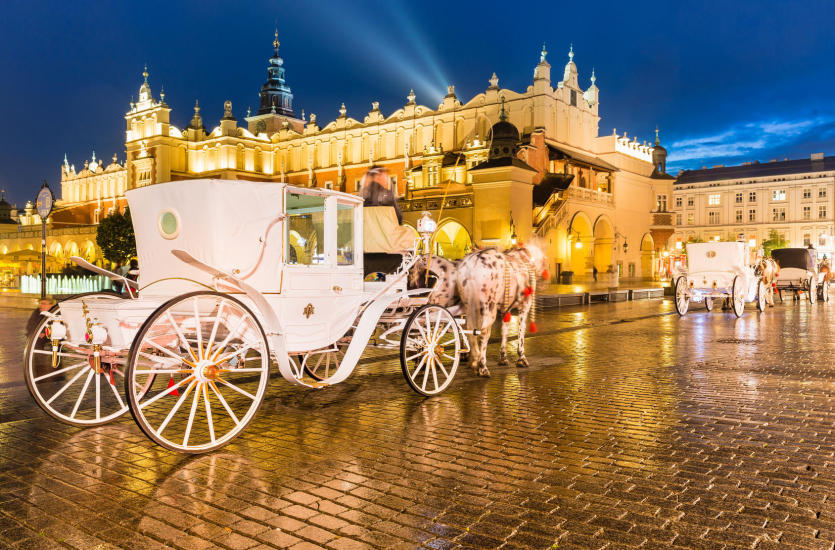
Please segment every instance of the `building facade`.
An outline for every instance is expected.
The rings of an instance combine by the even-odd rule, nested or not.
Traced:
[[[812,246],[831,257],[835,242],[835,157],[817,153],[805,159],[748,163],[738,166],[718,166],[708,169],[684,171],[676,179],[673,194],[676,229],[673,246],[680,249],[682,244],[693,240],[741,240],[759,246],[774,230],[793,247]]]
[[[400,197],[405,222],[414,225],[421,212],[428,209],[438,221],[437,251],[447,257],[458,258],[475,246],[507,246],[537,235],[547,242],[555,276],[562,270],[573,270],[576,278],[591,277],[594,269],[620,268],[624,277],[651,278],[655,275],[654,260],[662,253],[673,230],[667,198],[672,196],[672,179],[664,172],[665,149],[621,135],[598,136],[600,97],[594,72],[587,88],[581,87],[572,49],[560,79],[554,84],[544,45],[530,85],[520,92],[500,87],[498,77],[493,74],[485,91],[466,101],[459,100],[452,85],[435,108],[418,103],[410,91],[403,106],[386,115],[375,100],[367,114],[353,118],[342,104],[335,119],[321,123],[315,114],[297,116],[276,35],[257,112],[238,121],[228,100],[221,121],[209,130],[204,124],[198,102],[187,127],[175,127],[164,94],[153,95],[146,68],[137,98],[126,114],[125,161],[103,165],[93,158],[79,172],[65,161],[62,168],[61,197],[52,224],[94,224],[112,211],[125,208],[124,191],[136,187],[197,177],[270,181],[356,192],[362,176],[372,164],[386,166]],[[502,135],[493,135],[501,122]],[[513,157],[509,163],[495,159]]]

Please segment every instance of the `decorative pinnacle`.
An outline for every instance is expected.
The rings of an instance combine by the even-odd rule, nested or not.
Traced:
[[[142,74],[144,78],[144,83],[147,84],[148,82],[148,78],[149,76],[147,64],[145,64],[144,69]]]
[[[596,81],[595,71],[594,67],[592,71],[591,79],[590,79],[592,84],[594,85]]]
[[[195,104],[194,109],[195,115],[199,114],[200,109],[198,100],[195,100]]]
[[[543,42],[542,48],[540,56],[540,62],[544,62],[546,58],[548,52],[547,52],[545,43]]]
[[[415,93],[413,89],[412,88],[407,96],[407,97],[409,104],[411,104],[415,102],[415,97],[416,97]]]
[[[574,53],[573,50],[573,43],[570,44],[569,58],[569,62],[573,62]]]
[[[501,97],[501,105],[500,120],[504,122],[507,118],[507,114],[505,108],[505,97],[503,94]]]
[[[276,55],[278,54],[278,50],[280,45],[278,38],[277,26],[274,35],[274,40],[273,44],[275,51]]]
[[[164,90],[164,86],[161,86],[160,95],[160,102],[163,103],[164,103],[165,94]]]
[[[659,133],[659,129],[657,125],[656,127],[655,132],[655,144],[656,146],[660,145]]]
[[[251,115],[251,108],[252,107],[248,106],[247,111],[247,117],[250,117]]]
[[[339,108],[340,117],[345,117],[347,112],[344,102],[342,102],[341,105],[340,110]]]

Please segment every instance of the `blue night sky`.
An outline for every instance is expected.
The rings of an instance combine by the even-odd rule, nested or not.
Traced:
[[[140,86],[143,63],[148,62],[154,96],[164,86],[174,125],[186,127],[199,98],[205,125],[213,127],[222,115],[222,103],[229,98],[240,122],[249,106],[257,110],[259,88],[264,80],[276,23],[296,112],[317,113],[320,125],[336,117],[344,100],[350,116],[361,119],[378,99],[385,115],[403,105],[409,89],[414,87],[420,103],[435,107],[450,82],[463,102],[485,89],[494,70],[502,86],[521,91],[530,83],[543,41],[547,44],[553,84],[560,78],[571,42],[584,88],[594,67],[600,92],[600,134],[616,131],[650,141],[657,123],[669,153],[668,171],[748,161],[804,157],[813,152],[835,153],[835,42],[831,37],[831,22],[835,20],[835,2],[603,2],[477,2],[373,0],[283,0],[164,2],[49,2],[4,0],[0,22],[0,95],[4,124],[0,145],[0,182],[10,201],[21,205],[34,196],[44,177],[56,189],[64,153],[79,170],[92,151],[108,162],[115,152],[124,160],[124,114]]]

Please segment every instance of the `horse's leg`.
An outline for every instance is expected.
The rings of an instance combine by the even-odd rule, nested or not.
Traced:
[[[507,352],[507,338],[509,331],[509,327],[510,323],[504,322],[502,319],[501,324],[501,333],[500,356],[499,365],[504,366],[508,365]]]
[[[525,354],[525,337],[527,326],[527,322],[532,302],[531,297],[527,296],[524,300],[520,309],[517,346],[518,357],[516,366],[517,368],[528,367],[529,364]]]
[[[486,315],[483,318],[481,323],[482,329],[479,335],[479,353],[477,357],[477,368],[476,372],[479,376],[490,377],[490,373],[487,367],[487,363],[486,358],[488,343],[493,322],[489,322],[490,317]]]

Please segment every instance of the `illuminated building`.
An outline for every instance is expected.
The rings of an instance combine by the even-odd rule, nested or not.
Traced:
[[[771,231],[775,231],[785,239],[791,247],[812,246],[831,257],[835,230],[835,157],[817,153],[805,159],[745,163],[739,166],[717,166],[707,169],[682,171],[676,179],[673,193],[677,230],[674,237],[675,247],[690,240],[740,240],[759,245],[768,238]]]
[[[537,234],[547,241],[555,275],[559,270],[573,270],[576,279],[591,278],[592,266],[603,272],[610,266],[619,266],[626,277],[653,278],[653,263],[673,231],[671,215],[666,211],[667,197],[672,195],[672,179],[664,173],[663,149],[621,135],[598,136],[600,93],[593,72],[587,89],[581,88],[572,48],[560,80],[553,86],[544,45],[530,85],[523,93],[500,87],[498,77],[493,74],[485,91],[462,103],[452,85],[437,108],[419,104],[414,92],[408,93],[406,104],[386,115],[375,100],[367,114],[353,119],[342,104],[333,120],[320,123],[317,115],[297,117],[276,34],[257,113],[238,121],[228,100],[220,123],[208,131],[196,102],[193,115],[185,129],[173,125],[163,93],[154,98],[146,69],[137,99],[126,114],[126,161],[76,172],[65,163],[62,175],[61,203],[54,219],[66,221],[95,223],[114,208],[123,208],[123,190],[155,183],[199,177],[276,181],[356,192],[362,174],[373,164],[386,166],[399,193],[405,222],[414,226],[422,210],[429,210],[438,221],[437,251],[449,257],[459,257],[474,245],[511,246],[513,227],[520,242]]]

